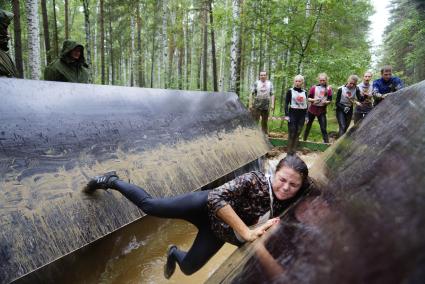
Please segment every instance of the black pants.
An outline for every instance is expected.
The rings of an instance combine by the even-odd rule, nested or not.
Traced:
[[[329,140],[326,128],[327,128],[327,122],[326,113],[323,113],[318,116],[317,116],[319,123],[324,143],[329,143]],[[310,112],[308,112],[308,121],[304,134],[304,141],[306,141],[308,137],[313,121],[316,116]]]
[[[197,271],[223,246],[224,242],[216,237],[210,226],[210,222],[208,216],[207,205],[208,191],[199,191],[168,198],[153,198],[143,189],[137,186],[120,180],[116,180],[113,187],[141,209],[148,215],[164,218],[184,219],[197,227],[198,233],[189,251],[174,250],[172,257],[174,257],[184,274],[189,275]]]
[[[251,111],[252,115],[254,119],[257,123],[260,121],[260,116],[261,118],[261,125],[262,129],[265,134],[268,134],[268,122],[269,110],[262,110],[254,108]]]
[[[336,111],[336,115],[339,127],[339,137],[341,137],[347,130],[351,122],[353,114],[353,110],[351,108],[349,112],[345,113],[344,112],[343,110],[337,109]]]
[[[302,131],[304,125],[306,113],[306,110],[302,109],[289,109],[288,138],[288,153],[295,153],[299,138],[300,135]]]

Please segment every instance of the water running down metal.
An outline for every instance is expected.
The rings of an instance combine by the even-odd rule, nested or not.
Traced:
[[[143,213],[117,193],[103,192],[88,196],[80,192],[88,177],[110,170],[117,170],[120,177],[142,186],[155,196],[168,196],[196,190],[264,155],[269,150],[270,144],[252,120],[249,113],[234,94],[179,91],[22,80],[10,79],[0,79],[0,90],[5,94],[0,105],[0,225],[2,229],[0,233],[0,283],[7,283],[58,259],[142,217]]]

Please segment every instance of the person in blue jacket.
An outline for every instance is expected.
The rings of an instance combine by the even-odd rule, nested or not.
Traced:
[[[381,78],[374,81],[373,86],[374,106],[378,105],[388,94],[402,89],[404,85],[401,79],[392,75],[392,67],[388,65],[381,68]]]

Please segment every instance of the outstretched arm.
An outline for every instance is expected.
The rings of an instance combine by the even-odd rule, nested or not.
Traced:
[[[226,205],[218,210],[216,214],[221,219],[225,222],[245,240],[248,241],[253,241],[262,236],[268,228],[280,221],[279,218],[274,218],[269,220],[261,226],[251,229],[243,222],[230,205]]]

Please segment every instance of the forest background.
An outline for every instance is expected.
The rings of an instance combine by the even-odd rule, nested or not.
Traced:
[[[247,104],[251,86],[261,70],[266,70],[274,84],[279,107],[284,101],[286,90],[291,87],[293,77],[298,74],[304,74],[306,88],[316,83],[318,72],[326,72],[334,89],[343,84],[350,74],[362,75],[368,69],[374,70],[375,77],[379,77],[378,67],[384,64],[392,64],[396,75],[400,76],[408,85],[425,79],[425,0],[390,0],[390,23],[384,32],[384,41],[379,51],[377,66],[371,66],[371,42],[367,39],[371,25],[369,18],[374,12],[370,0],[193,0],[0,0],[0,8],[14,12],[15,18],[9,30],[11,36],[10,51],[22,78],[41,79],[45,66],[58,56],[64,39],[75,40],[85,46],[85,57],[91,68],[92,83],[142,87],[213,91],[232,91],[237,93],[243,103]],[[274,114],[281,115],[281,108],[277,107]]]

